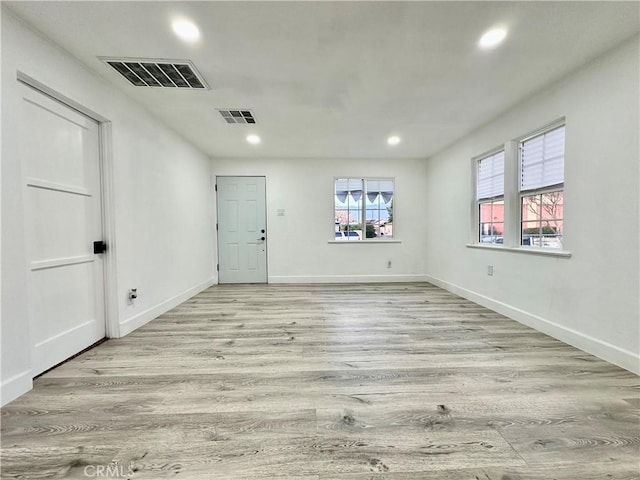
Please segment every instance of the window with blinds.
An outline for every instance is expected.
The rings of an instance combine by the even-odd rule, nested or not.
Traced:
[[[519,146],[520,166],[521,234],[521,245],[552,248],[562,248],[563,230],[565,136],[565,128],[563,124],[535,136],[521,141]]]
[[[478,240],[482,243],[503,244],[504,226],[504,174],[505,152],[503,150],[477,160],[476,182],[476,193],[478,213]]]
[[[357,241],[373,239],[378,240],[393,240],[393,216],[394,180],[390,178],[381,179],[355,178],[336,178],[334,184],[334,233],[336,241]]]

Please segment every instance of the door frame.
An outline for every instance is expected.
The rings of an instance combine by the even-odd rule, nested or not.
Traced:
[[[90,118],[98,123],[99,149],[99,161],[102,208],[102,222],[103,236],[108,248],[104,255],[103,262],[104,267],[103,272],[105,331],[107,338],[120,338],[120,327],[118,317],[116,248],[113,167],[112,140],[112,124],[109,119],[90,109],[22,72],[17,70],[17,81],[62,104]],[[27,298],[29,298],[30,285],[27,285]]]
[[[265,228],[267,232],[265,263],[265,273],[266,279],[264,284],[269,284],[269,254],[268,241],[269,237],[268,212],[267,207],[268,203],[267,194],[267,175],[239,175],[225,174],[223,175],[215,175],[213,178],[215,187],[214,192],[216,220],[215,230],[216,236],[216,252],[214,269],[216,267],[216,284],[220,284],[219,270],[220,258],[220,252],[219,231],[218,227],[219,223],[218,208],[218,178],[226,177],[247,178],[251,178],[260,177],[264,178],[265,184],[264,202],[265,212]]]

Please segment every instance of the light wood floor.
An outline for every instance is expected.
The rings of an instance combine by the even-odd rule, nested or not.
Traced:
[[[2,478],[182,478],[188,480],[248,479],[351,480],[378,479],[407,480],[529,480],[640,479],[640,383],[638,377],[429,284],[380,284],[376,285],[308,285],[214,286],[123,339],[110,340],[36,380],[34,390],[2,409]]]

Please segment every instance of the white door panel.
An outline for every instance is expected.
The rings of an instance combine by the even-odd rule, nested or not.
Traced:
[[[266,243],[265,177],[217,177],[218,240],[219,283],[267,283],[267,266]]]
[[[50,259],[92,254],[93,232],[88,231],[85,224],[92,221],[93,199],[88,197],[28,186],[28,191],[26,209],[30,212],[37,212],[37,215],[29,215],[25,226],[30,243],[30,253],[31,261],[40,261]]]
[[[35,318],[50,318],[51,312],[64,312],[64,315],[57,316],[54,322],[39,322],[39,329],[32,332],[32,338],[35,344],[41,344],[63,332],[65,332],[85,323],[94,318],[94,297],[85,295],[88,286],[92,290],[96,288],[93,272],[95,262],[91,259],[83,263],[76,263],[62,267],[43,268],[32,278],[30,297],[33,306],[32,311]]]
[[[87,139],[85,134],[90,125],[90,120],[78,113],[40,94],[42,99],[33,98],[32,93],[28,92],[31,96],[24,98],[29,119],[34,125],[38,125],[37,141],[28,141],[24,144],[22,152],[24,158],[29,158],[29,176],[44,179],[57,183],[76,185],[84,185],[86,172],[84,159],[85,151],[93,148],[90,140],[86,146]],[[49,100],[46,104],[42,102]]]
[[[105,334],[103,257],[93,253],[93,241],[102,240],[102,211],[98,124],[91,119],[31,88],[22,86],[23,102],[21,125],[21,154],[25,184],[25,236],[29,265],[29,317],[33,358],[33,374],[37,375],[103,338]]]

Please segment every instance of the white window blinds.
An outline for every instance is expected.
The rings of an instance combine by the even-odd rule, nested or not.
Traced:
[[[521,142],[520,148],[521,168],[521,178],[520,191],[524,192],[552,186],[561,186],[564,182],[565,127],[562,126]]]
[[[477,169],[477,200],[489,199],[502,196],[504,195],[504,168],[505,152],[501,151],[489,156],[478,160]]]

